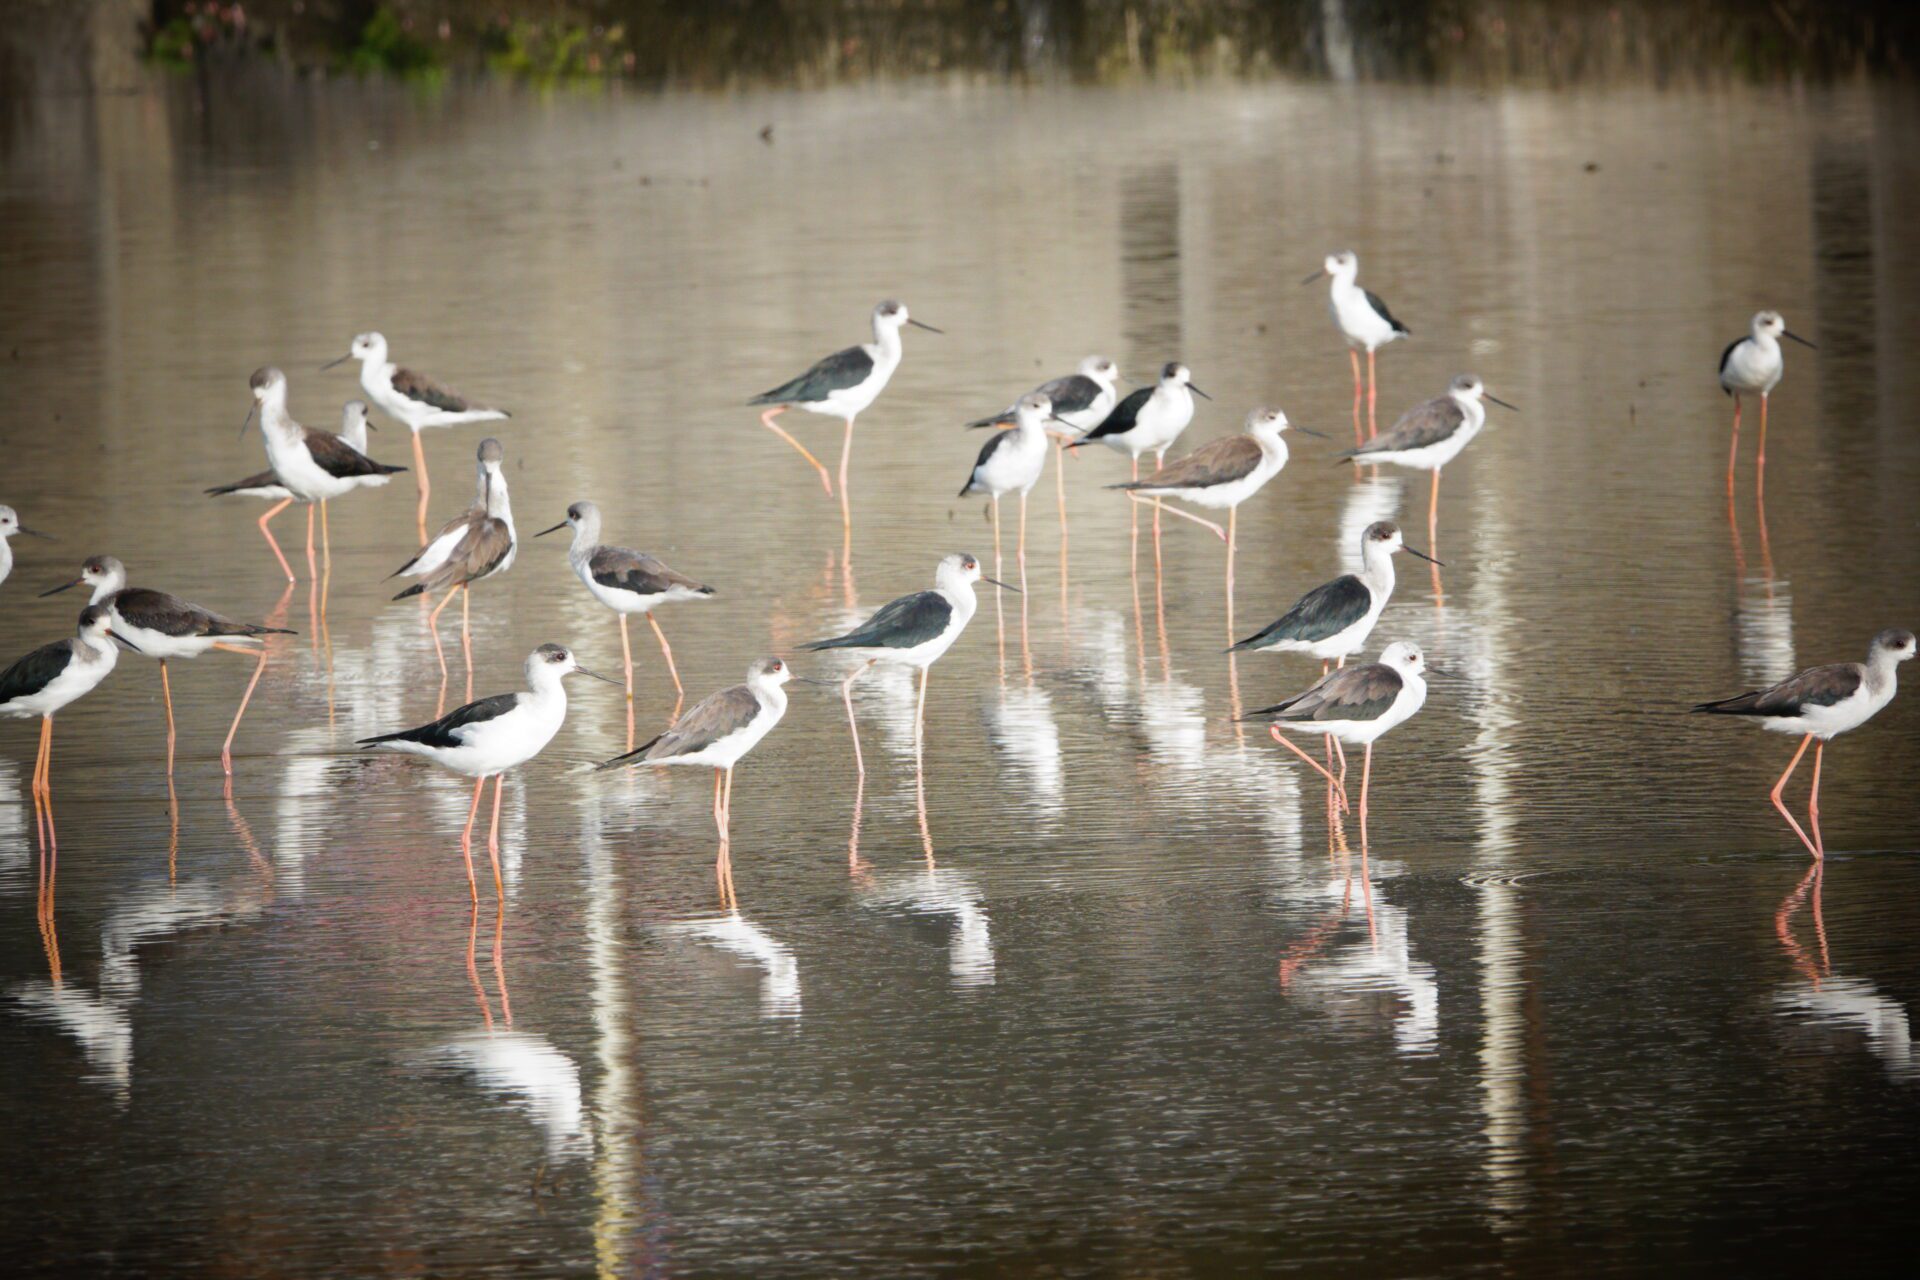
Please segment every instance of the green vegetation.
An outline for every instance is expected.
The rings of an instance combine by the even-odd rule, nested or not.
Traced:
[[[385,73],[412,78],[434,75],[439,69],[433,50],[411,33],[405,20],[390,7],[382,4],[361,29],[357,42],[347,54],[345,60],[347,69],[357,74]]]

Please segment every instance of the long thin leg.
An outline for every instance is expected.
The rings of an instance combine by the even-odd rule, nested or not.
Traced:
[[[1177,507],[1162,507],[1158,498],[1150,500],[1155,510],[1155,521],[1157,529],[1161,511],[1186,519],[1207,529],[1223,541],[1227,541],[1227,531],[1220,525]],[[1129,498],[1136,503],[1146,504],[1148,500],[1129,493]]]
[[[450,590],[440,603],[436,605],[429,615],[429,627],[436,647],[436,651],[444,683],[448,676],[448,670],[437,629],[437,619],[441,611],[445,609],[460,592],[461,588],[457,586]]]
[[[1437,509],[1438,493],[1442,469],[1436,467],[1433,473],[1430,494],[1428,554],[1437,554]]]
[[[316,557],[315,538],[315,504],[310,502],[307,504],[306,545],[306,555],[311,579],[317,580],[319,575]]]
[[[731,809],[731,795],[733,783],[733,768],[729,767],[724,771],[725,783],[722,804],[723,825],[722,834],[723,841],[730,847]]]
[[[319,502],[322,545],[322,560],[326,568],[330,571],[330,537],[327,502],[323,499]]]
[[[1742,405],[1740,394],[1736,392],[1733,396],[1734,402],[1734,411],[1731,440],[1726,480],[1726,486],[1729,497],[1733,494],[1735,468],[1737,457]]]
[[[656,619],[649,613],[647,617],[661,649],[676,689],[676,702],[673,718],[677,719],[684,696],[684,690],[678,675],[671,648]]]
[[[1354,383],[1353,416],[1356,446],[1364,444],[1361,422],[1361,411],[1364,392],[1362,375],[1358,349],[1349,347]]]
[[[723,848],[727,842],[726,825],[723,810],[723,788],[726,769],[717,767],[714,771],[714,790],[712,810],[718,838]]]
[[[159,662],[163,688],[163,700],[165,707],[167,723],[167,772],[170,776],[174,770],[176,734],[174,714],[170,691],[170,678],[167,662],[163,657]]]
[[[994,591],[996,619],[996,641],[1000,676],[1004,679],[1006,662],[1005,651],[1005,629],[1003,591],[996,587]],[[993,533],[995,578],[1003,578],[1002,555],[998,501],[998,494],[990,495],[989,508],[990,523]]]
[[[872,667],[873,663],[870,659],[848,676],[842,685],[843,701],[846,707],[856,763],[857,773],[860,779],[864,779],[864,765],[854,710],[851,698],[851,686]]]
[[[248,704],[262,676],[267,658],[267,652],[263,641],[257,652],[237,646],[219,645],[214,647],[224,651],[256,656],[256,667],[243,695],[223,745],[221,758],[224,772],[230,776],[232,772],[231,748]]]
[[[1303,751],[1284,734],[1277,725],[1270,725],[1269,732],[1275,741],[1291,750],[1322,776],[1339,792],[1342,804],[1345,805],[1344,790],[1341,786],[1339,779],[1326,768]]]
[[[1023,597],[1028,588],[1027,577],[1026,542],[1027,518],[1027,493],[1024,489],[1020,495],[1019,527],[1017,555],[1021,588]]]
[[[1766,441],[1769,401],[1769,393],[1761,392],[1760,428],[1758,446],[1756,480],[1756,495],[1764,495],[1764,474],[1766,458]]]
[[[430,483],[421,436],[418,429],[413,429],[411,434],[418,498],[416,517],[418,535],[422,546],[427,544],[426,520],[430,490]]]
[[[622,641],[626,699],[630,704],[633,700],[634,694],[633,669],[627,615],[621,612],[618,616]]]
[[[494,795],[488,844],[491,863],[496,885],[497,901],[504,902],[503,880],[499,858],[499,826],[504,778],[503,773],[494,776]]]
[[[1229,509],[1229,515],[1227,539],[1226,595],[1227,632],[1230,638],[1234,633],[1235,558],[1237,535],[1237,505]]]
[[[1368,439],[1377,437],[1377,397],[1376,352],[1370,349],[1368,353]]]
[[[843,439],[843,448],[839,469],[840,496],[843,518],[843,537],[850,540],[851,524],[849,477],[849,468],[855,421],[852,416],[846,420]]]
[[[776,406],[765,411],[761,416],[761,423],[796,449],[818,473],[824,489],[830,498],[833,493],[831,478],[826,468],[794,437],[784,429],[776,424],[773,419],[786,410],[786,406]]]
[[[1362,839],[1363,860],[1366,856],[1369,847],[1368,814],[1372,743],[1368,742],[1365,747],[1363,763],[1362,791],[1360,800],[1359,817]]]
[[[1798,765],[1807,748],[1814,740],[1814,736],[1810,734],[1804,737],[1796,753],[1770,793],[1772,803],[1815,859],[1823,859],[1823,852],[1807,835],[1785,806],[1782,795],[1788,780]]]
[[[916,762],[923,758],[924,740],[924,710],[930,667],[921,667],[917,698],[914,737]]]
[[[289,583],[295,582],[296,578],[269,526],[269,522],[290,506],[293,500],[290,496],[270,508],[257,522],[263,536],[267,541]]]
[[[470,585],[460,587],[462,603],[462,643],[467,675],[467,699],[472,700],[472,690],[473,662],[470,634]]]
[[[1055,437],[1056,463],[1055,469],[1057,509],[1061,530],[1063,547],[1068,537],[1068,527],[1064,481],[1064,465],[1067,454],[1065,444],[1060,438]]]
[[[1824,744],[1823,740],[1816,743],[1811,794],[1809,804],[1809,824],[1812,829],[1817,860],[1824,860],[1824,846],[1819,821],[1819,792]]]
[[[469,881],[471,898],[474,903],[478,902],[477,886],[471,856],[471,841],[472,831],[487,778],[483,776],[477,779],[467,821],[463,831],[461,845]]]

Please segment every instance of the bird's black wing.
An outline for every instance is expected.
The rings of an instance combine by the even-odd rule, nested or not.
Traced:
[[[843,648],[884,648],[909,649],[933,640],[945,630],[952,616],[952,603],[940,592],[929,590],[895,600],[882,607],[866,624],[844,635],[802,645],[807,651]]]
[[[39,693],[65,670],[74,658],[73,641],[61,640],[41,647],[21,657],[0,673],[0,706]]]
[[[1287,613],[1255,635],[1233,645],[1231,651],[1257,650],[1285,641],[1314,643],[1331,638],[1364,618],[1372,605],[1371,594],[1356,575],[1345,575],[1313,589],[1301,598]]]
[[[1053,379],[1035,390],[1049,397],[1054,414],[1064,414],[1083,410],[1091,406],[1103,392],[1098,382],[1082,374],[1076,373],[1064,377]]]
[[[202,491],[207,495],[218,496],[273,487],[285,488],[284,484],[275,471],[269,470],[230,484],[209,488]]]
[[[986,466],[990,458],[1016,434],[1012,430],[994,433],[984,444],[979,453],[975,464],[961,490],[958,496],[966,496],[973,488],[974,480],[980,469]]]
[[[1342,452],[1341,457],[1363,457],[1370,453],[1406,451],[1426,447],[1445,440],[1455,433],[1466,420],[1465,410],[1450,396],[1442,396],[1421,403],[1406,412],[1388,429],[1354,450]]]
[[[1694,706],[1694,711],[1707,713],[1792,718],[1810,707],[1831,706],[1855,695],[1864,680],[1864,669],[1858,664],[1848,663],[1811,668],[1769,688]]]
[[[475,402],[456,390],[422,373],[401,367],[392,375],[393,390],[404,397],[446,412],[465,412],[488,411],[490,407]]]
[[[522,695],[517,692],[492,696],[464,705],[426,725],[359,740],[357,744],[364,747],[395,741],[413,742],[432,747],[450,749],[464,745],[466,727],[495,719],[511,711],[518,705]]]
[[[331,432],[308,430],[304,441],[316,464],[330,475],[341,479],[373,475],[389,475],[407,471],[406,467],[380,463],[371,459]]]
[[[269,634],[294,634],[289,631],[231,619],[163,592],[139,587],[129,587],[114,593],[110,602],[113,610],[130,625],[172,637],[245,637]]]
[[[1411,331],[1393,316],[1384,300],[1371,291],[1363,290],[1369,304],[1381,318],[1388,322],[1394,332],[1406,336],[1411,336]]]
[[[1734,351],[1746,338],[1737,338],[1728,344],[1721,355],[1718,367],[1718,371],[1722,380],[1723,392],[1730,396],[1734,393],[1726,386],[1724,380],[1728,364]]]
[[[1404,682],[1399,672],[1385,664],[1375,663],[1336,670],[1304,693],[1276,705],[1253,712],[1250,716],[1292,721],[1367,721],[1379,718],[1390,710],[1402,690]]]
[[[676,586],[705,595],[713,594],[712,588],[675,571],[651,555],[622,548],[604,546],[595,549],[588,566],[593,579],[604,586],[650,596],[661,594]]]
[[[1155,388],[1150,386],[1137,389],[1122,399],[1102,422],[1075,441],[1068,447],[1075,447],[1088,441],[1125,433],[1135,425],[1140,411],[1151,397]]]
[[[854,346],[825,357],[801,375],[752,399],[749,404],[805,404],[823,402],[832,394],[859,385],[871,375],[874,365],[872,357],[863,347]]]

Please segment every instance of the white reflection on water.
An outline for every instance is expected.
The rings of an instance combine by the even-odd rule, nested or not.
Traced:
[[[8,994],[29,1018],[50,1023],[76,1041],[91,1070],[83,1079],[106,1087],[122,1108],[128,1101],[133,1048],[131,1022],[126,1002],[87,992],[75,983],[35,979],[13,985]]]
[[[670,923],[660,927],[661,934],[687,938],[703,943],[759,966],[762,971],[761,994],[762,1016],[769,1018],[798,1018],[801,1012],[801,990],[796,957],[793,950],[735,911],[724,915]]]
[[[1891,1080],[1907,1084],[1920,1079],[1920,1057],[1913,1044],[1909,1014],[1901,1003],[1883,995],[1871,981],[1830,974],[1816,982],[1801,981],[1774,996],[1775,1009],[1789,1018],[1803,1019],[1812,1026],[1865,1034],[1868,1050],[1879,1060]]]
[[[1402,868],[1375,860],[1372,867],[1376,885],[1367,887],[1370,906],[1359,905],[1363,891],[1344,875],[1317,885],[1316,896],[1335,905],[1334,916],[1344,923],[1357,916],[1365,929],[1341,928],[1331,948],[1286,973],[1284,986],[1290,997],[1327,1012],[1336,1022],[1369,1023],[1380,1017],[1381,1006],[1374,996],[1385,991],[1394,997],[1390,1006],[1395,1048],[1403,1054],[1425,1054],[1437,1050],[1439,1030],[1439,987],[1434,966],[1414,958],[1410,937],[1408,909],[1390,903],[1379,885],[1401,873]],[[1353,873],[1358,874],[1358,860],[1348,857]]]
[[[17,768],[11,760],[0,760],[0,816],[0,893],[11,893],[23,890],[28,881],[26,870],[31,862],[32,850],[26,826],[31,800],[21,785]]]
[[[1362,535],[1366,528],[1377,521],[1397,519],[1407,483],[1397,468],[1378,468],[1379,475],[1356,482],[1349,478],[1347,495],[1342,505],[1335,551],[1339,559],[1339,573],[1360,573],[1364,567],[1360,551]],[[1424,550],[1424,530],[1405,530],[1409,541]],[[1311,588],[1309,584],[1301,587],[1300,594]]]
[[[954,870],[930,868],[877,879],[865,893],[864,904],[875,909],[896,909],[915,916],[944,916],[953,919],[949,946],[949,970],[954,987],[961,989],[990,985],[995,981],[995,962],[989,918],[983,903],[983,892],[975,878]]]
[[[544,1133],[549,1157],[556,1160],[579,1158],[591,1152],[594,1142],[586,1124],[579,1067],[542,1036],[523,1032],[485,1028],[466,1033],[427,1052],[427,1063],[469,1075],[482,1090],[499,1095],[504,1101],[526,1112]]]
[[[1769,578],[1748,580],[1741,589],[1736,620],[1738,653],[1742,677],[1754,687],[1764,687],[1787,679],[1798,670],[1795,649],[1792,595],[1786,582]]]
[[[1002,780],[1019,788],[1032,812],[1052,823],[1064,813],[1064,779],[1059,730],[1055,720],[1051,695],[1037,684],[1022,682],[1002,688],[997,697],[989,695],[984,704],[989,740],[1005,764]]]
[[[599,1137],[593,1169],[596,1209],[593,1231],[597,1272],[604,1277],[629,1274],[626,1249],[637,1221],[636,1190],[639,1161],[644,1150],[637,1096],[638,1076],[627,977],[629,969],[621,920],[621,882],[615,874],[614,852],[606,835],[609,817],[601,800],[610,788],[588,784],[578,806],[584,843],[586,882],[585,928],[596,1061],[600,1074],[593,1102],[593,1118]]]

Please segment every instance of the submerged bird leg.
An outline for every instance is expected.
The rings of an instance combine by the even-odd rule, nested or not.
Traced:
[[[1814,742],[1814,735],[1808,734],[1803,738],[1799,747],[1786,769],[1777,781],[1770,794],[1772,803],[1814,858],[1818,860],[1823,858],[1823,851],[1813,843],[1783,803],[1782,794],[1789,778],[1797,767],[1808,746]]]
[[[1732,438],[1730,448],[1726,481],[1726,487],[1729,498],[1733,494],[1735,468],[1737,457],[1742,405],[1740,394],[1736,391],[1733,395],[1734,405],[1734,412],[1732,428]]]
[[[765,411],[760,418],[761,423],[796,449],[818,473],[824,489],[830,498],[833,493],[831,479],[827,470],[796,438],[772,420],[785,410],[786,406],[775,406]]]
[[[295,582],[296,577],[269,527],[269,522],[287,508],[294,501],[291,496],[274,505],[258,519],[258,526],[263,536],[267,541],[289,583]]]
[[[416,428],[411,431],[415,473],[417,482],[418,498],[416,517],[418,534],[422,547],[427,544],[426,520],[430,490],[430,483],[420,431]]]
[[[1186,519],[1211,531],[1224,542],[1227,541],[1227,531],[1218,524],[1176,507],[1163,507],[1167,513]],[[1159,517],[1162,507],[1158,498],[1154,498],[1156,537],[1158,529]],[[1141,504],[1147,501],[1129,492],[1129,499]]]
[[[1809,824],[1813,832],[1816,859],[1823,860],[1824,854],[1824,845],[1819,822],[1819,793],[1824,745],[1824,739],[1816,743],[1811,793],[1809,803]]]
[[[264,671],[267,655],[264,640],[257,649],[222,643],[216,643],[213,647],[218,650],[256,658],[255,670],[244,692],[227,736],[223,743],[221,758],[224,772],[228,775],[232,775],[231,748],[246,709]]]
[[[1296,754],[1317,772],[1321,774],[1338,792],[1342,806],[1346,806],[1344,789],[1338,778],[1302,750],[1281,731],[1278,725],[1270,725],[1269,731],[1274,740]]]
[[[915,753],[917,762],[922,759],[924,744],[924,710],[930,667],[921,667],[916,706],[915,733]]]
[[[1756,496],[1764,494],[1764,473],[1766,458],[1766,440],[1769,400],[1769,393],[1763,391],[1761,395],[1759,440],[1758,445],[1756,480]]]
[[[489,853],[496,886],[497,901],[504,903],[504,890],[500,862],[499,826],[504,778],[504,773],[494,775],[494,794],[488,843]]]
[[[461,845],[469,881],[472,902],[477,905],[478,900],[477,887],[471,856],[471,841],[472,831],[487,778],[484,775],[477,779],[467,821],[463,831]]]
[[[863,780],[865,771],[858,733],[857,724],[851,699],[851,689],[854,683],[874,665],[875,660],[869,659],[848,676],[842,685],[843,702],[847,711],[858,776]]]
[[[173,772],[174,768],[176,734],[175,729],[175,720],[170,690],[170,677],[166,659],[160,658],[159,663],[163,689],[163,702],[165,707],[167,723],[167,771],[170,776]]]
[[[684,689],[678,676],[671,648],[662,630],[650,611],[647,616],[663,654],[676,689],[676,702],[672,718],[677,721],[684,699]]]

